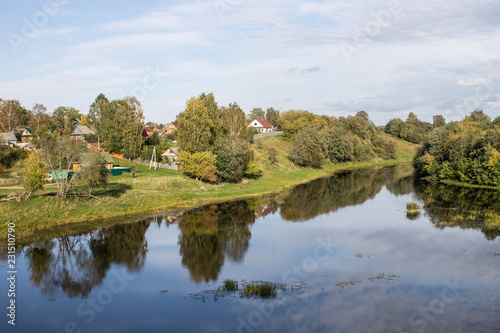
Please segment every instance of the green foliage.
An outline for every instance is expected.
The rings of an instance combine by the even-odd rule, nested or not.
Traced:
[[[256,179],[262,176],[263,172],[257,164],[252,161],[250,162],[249,162],[244,172],[244,176],[248,178]]]
[[[324,138],[318,130],[316,126],[312,125],[297,134],[293,142],[291,151],[290,152],[290,160],[297,165],[307,167],[321,167],[325,161],[325,157],[323,154]]]
[[[328,125],[328,121],[324,118],[320,116],[314,114],[307,111],[299,110],[292,110],[284,112],[280,115],[279,120],[279,127],[284,131],[283,135],[288,138],[292,138],[298,133],[310,125],[314,125],[318,128],[322,128]]]
[[[28,122],[28,112],[26,108],[17,100],[4,100],[0,98],[0,132],[9,132],[14,130],[18,127],[23,127],[27,126]]]
[[[217,180],[216,156],[211,152],[206,151],[202,152],[191,153],[187,151],[182,151],[179,155],[179,161],[182,167],[182,171],[187,175],[194,178],[214,182]]]
[[[335,163],[340,162],[345,162],[349,161],[354,160],[354,145],[355,139],[353,135],[341,127],[332,127],[324,130],[322,134],[324,135],[326,140],[325,147],[325,156],[333,162]]]
[[[265,119],[269,121],[273,126],[277,127],[279,123],[280,111],[276,110],[272,107],[271,107],[266,110]]]
[[[268,149],[268,155],[267,159],[269,160],[271,165],[277,161],[277,157],[278,153],[277,149],[275,147],[271,147],[269,148]]]
[[[82,116],[79,110],[75,109],[74,107],[70,107],[60,106],[53,111],[52,115],[53,121],[56,127],[61,128],[59,127],[65,128],[64,135],[69,136],[75,127],[80,121]]]
[[[395,137],[414,143],[422,143],[426,140],[426,135],[435,127],[440,127],[444,122],[444,118],[441,116],[435,116],[434,121],[434,125],[419,120],[411,111],[406,121],[404,123],[400,118],[392,119],[386,124],[384,128],[384,132],[389,134]]]
[[[142,160],[148,161],[151,160],[151,159],[153,155],[154,147],[152,146],[144,145],[139,156]],[[159,161],[161,160],[162,149],[156,148],[156,160]]]
[[[436,181],[449,180],[479,185],[500,186],[500,128],[496,127],[482,111],[476,110],[459,123],[452,122],[433,130],[429,135],[425,144],[414,159],[414,165],[419,175]]]
[[[16,163],[25,159],[28,157],[28,152],[25,150],[17,148],[12,148],[4,145],[0,145],[0,173],[14,166]]]
[[[258,107],[260,108],[254,108],[249,114],[247,118],[247,122],[249,123],[256,119],[258,119],[265,118],[266,114],[266,112],[262,110],[262,108]]]
[[[41,157],[37,152],[33,151],[28,156],[24,162],[24,166],[23,171],[25,177],[24,184],[24,188],[27,193],[29,193],[28,196],[32,193],[43,189],[43,185],[45,184],[45,180],[46,176],[44,174],[46,167]]]
[[[249,159],[247,143],[241,139],[236,139],[232,140],[228,137],[222,137],[217,140],[213,149],[213,153],[216,155],[216,166],[220,177],[225,180],[232,182],[239,180],[243,175],[248,164]]]
[[[212,133],[214,130],[214,121],[209,113],[209,109],[204,105],[203,101],[198,98],[192,97],[186,104],[186,109],[178,115],[179,126],[177,132],[182,150],[191,153],[207,151],[209,149],[212,138]]]
[[[87,154],[88,157],[85,162],[82,166],[79,172],[80,179],[82,182],[89,195],[93,194],[92,193],[93,189],[100,187],[106,187],[108,183],[108,179],[110,175],[108,171],[105,166],[105,162],[100,153],[96,152],[92,152]]]
[[[135,158],[140,154],[142,143],[142,128],[144,119],[142,107],[139,101],[134,97],[127,97],[123,99],[110,101],[101,93],[92,104],[89,111],[89,121],[95,129],[103,147],[112,152],[121,153],[126,157]]]

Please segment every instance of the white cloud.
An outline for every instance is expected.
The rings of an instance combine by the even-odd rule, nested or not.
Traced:
[[[461,79],[457,81],[457,84],[460,86],[464,86],[468,87],[473,86],[479,86],[488,84],[489,80],[487,78],[481,77],[479,77],[477,78]]]
[[[121,20],[103,25],[106,30],[117,31],[144,31],[159,30],[176,29],[180,28],[182,21],[180,17],[177,17],[166,12],[152,12],[154,13],[149,13],[133,18],[125,20]]]

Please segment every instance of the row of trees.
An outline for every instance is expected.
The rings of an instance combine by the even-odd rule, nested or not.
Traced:
[[[402,121],[402,120],[398,118],[392,119],[386,124],[384,128],[384,132],[396,137],[413,143],[420,144],[424,142],[428,133],[434,128],[441,127],[445,125],[445,119],[441,115],[437,115],[433,117],[433,124],[419,120],[414,113],[410,112],[406,121]]]
[[[335,163],[366,159],[371,157],[380,156],[391,158],[395,157],[395,147],[394,143],[381,135],[370,120],[366,112],[360,111],[354,116],[336,118],[323,116],[318,116],[306,111],[289,111],[282,114],[280,120],[285,136],[293,139],[292,147],[290,154],[291,161],[301,166],[321,167],[327,159]]]
[[[19,128],[29,128],[33,134],[38,135],[50,131],[55,131],[61,128],[65,129],[64,134],[69,135],[77,124],[87,125],[86,116],[80,113],[80,111],[72,107],[61,106],[57,108],[51,113],[48,112],[46,107],[42,104],[35,104],[30,111],[17,100],[4,100],[0,98],[0,128],[1,132],[10,132]]]
[[[500,186],[500,116],[493,121],[480,110],[475,110],[461,121],[457,122],[451,122],[435,129],[429,133],[425,142],[414,161],[414,165],[419,175],[436,181],[449,180],[481,185]]]

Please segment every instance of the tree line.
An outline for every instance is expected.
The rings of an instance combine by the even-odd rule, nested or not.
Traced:
[[[479,185],[494,186],[500,186],[500,116],[493,120],[481,110],[474,110],[461,121],[448,123],[432,130],[427,136],[420,150],[414,160],[414,166],[419,176],[435,181],[442,181],[447,180]]]

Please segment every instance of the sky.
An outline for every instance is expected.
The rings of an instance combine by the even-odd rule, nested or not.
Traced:
[[[322,0],[310,1],[280,0],[137,1],[125,0],[38,0],[0,1],[0,99],[18,99],[27,109],[40,102],[51,111],[60,106],[73,106],[85,114],[99,93],[103,93],[111,100],[133,95],[141,101],[146,121],[169,123],[184,109],[187,100],[204,92],[213,92],[220,106],[237,102],[247,114],[255,107],[273,107],[281,111],[302,109],[318,114],[338,117],[352,115],[361,110],[367,111],[376,125],[382,125],[392,118],[405,119],[410,111],[422,120],[432,122],[432,115],[442,115],[448,120],[459,120],[475,109],[482,109],[492,117],[500,116],[500,0],[398,0],[380,1],[358,0]]]

